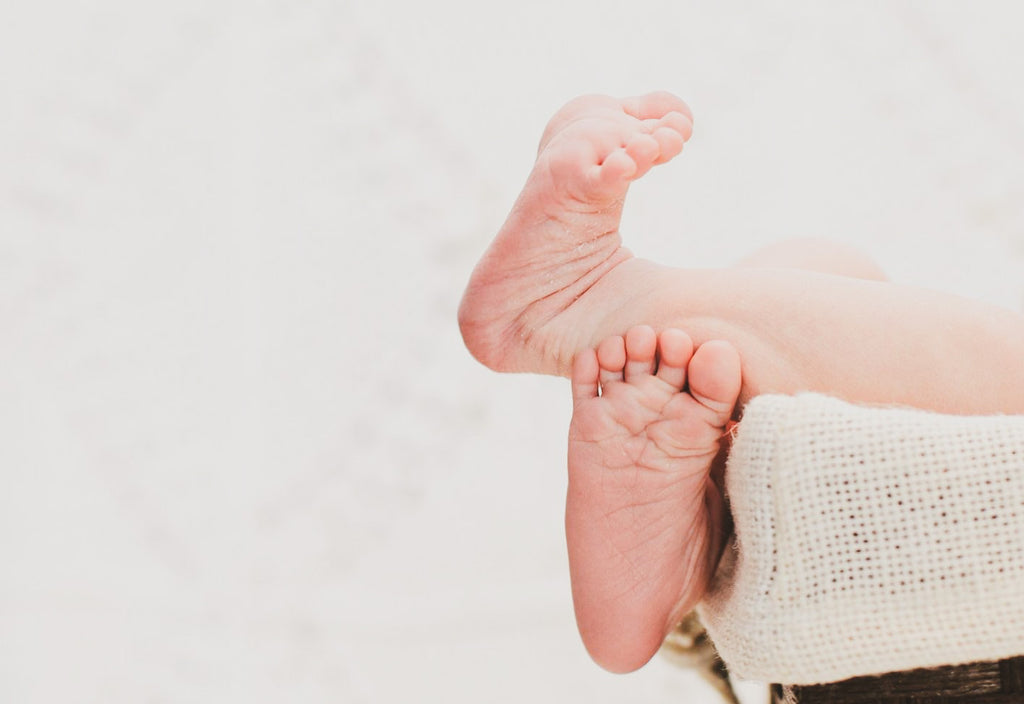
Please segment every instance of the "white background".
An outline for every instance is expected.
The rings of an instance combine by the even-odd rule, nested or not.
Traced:
[[[496,375],[477,365],[462,348],[454,319],[461,288],[527,175],[547,117],[574,94],[668,89],[689,100],[697,129],[683,156],[635,186],[622,231],[636,253],[676,265],[719,266],[781,236],[822,235],[861,245],[896,278],[1018,308],[1024,300],[1024,68],[1018,3],[872,3],[548,2],[228,0],[5,2],[0,23],[0,702],[711,702],[699,680],[658,660],[635,676],[608,676],[588,660],[573,629],[561,524],[567,399],[564,381]]]

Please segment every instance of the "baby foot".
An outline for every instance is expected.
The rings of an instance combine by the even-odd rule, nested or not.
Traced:
[[[722,497],[710,474],[741,388],[740,356],[728,342],[707,342],[694,351],[691,339],[684,332],[670,328],[659,335],[646,326],[631,329],[625,337],[606,338],[598,348],[577,356],[572,373],[574,409],[569,438],[569,487],[565,517],[576,619],[585,645],[597,663],[612,671],[631,671],[643,665],[657,651],[666,633],[700,600],[711,577],[722,547],[724,511]]]
[[[550,358],[538,353],[551,343],[544,341],[545,328],[569,308],[602,277],[632,255],[621,244],[618,228],[628,185],[653,167],[677,155],[692,132],[692,118],[686,104],[668,93],[654,93],[640,97],[621,99],[591,95],[571,101],[551,120],[542,138],[537,161],[509,217],[474,271],[463,298],[459,314],[460,327],[468,349],[483,363],[499,371],[539,371],[538,365],[553,364]]]

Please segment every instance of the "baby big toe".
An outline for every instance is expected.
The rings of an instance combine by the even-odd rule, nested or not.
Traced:
[[[659,91],[639,96],[623,99],[621,103],[624,111],[635,118],[643,120],[654,118],[659,118],[669,113],[674,112],[689,116],[692,123],[692,114],[685,102],[673,94],[663,91]]]
[[[742,376],[739,354],[732,345],[724,341],[712,341],[703,344],[695,351],[687,369],[690,394],[713,413],[715,425],[724,426],[731,416],[740,392]]]

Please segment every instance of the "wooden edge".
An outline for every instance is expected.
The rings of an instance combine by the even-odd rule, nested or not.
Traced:
[[[771,689],[771,703],[776,704],[952,704],[962,702],[972,704],[1024,704],[1024,656],[997,661],[891,673],[877,676],[858,677],[835,683],[816,685],[790,685],[772,684]]]

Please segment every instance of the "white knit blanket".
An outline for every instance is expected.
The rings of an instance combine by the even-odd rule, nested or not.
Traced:
[[[740,678],[795,684],[830,682],[861,675],[993,659],[1024,654],[1024,416],[958,417],[905,409],[860,407],[817,394],[793,396],[758,396],[747,406],[731,451],[726,482],[735,521],[735,549],[728,551],[699,612],[725,663]]]

